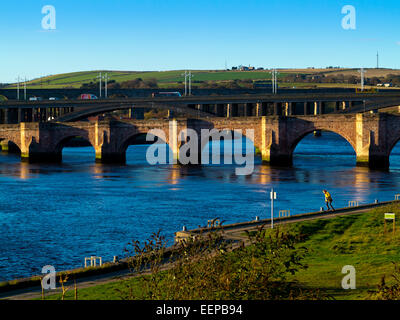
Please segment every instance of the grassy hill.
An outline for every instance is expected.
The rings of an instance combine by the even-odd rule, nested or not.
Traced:
[[[171,71],[163,71],[157,72],[153,71],[145,72],[123,71],[106,71],[93,71],[69,73],[49,76],[27,82],[27,86],[30,88],[66,88],[64,87],[78,88],[85,83],[94,82],[98,81],[99,72],[108,73],[109,79],[118,82],[123,82],[140,78],[144,80],[149,79],[156,79],[160,85],[173,85],[184,81],[183,70]],[[269,71],[253,71],[249,72],[231,71],[192,71],[193,77],[192,81],[209,81],[244,80],[250,79],[253,80],[260,80],[271,79],[271,75]],[[15,85],[11,85],[5,88],[15,88]]]
[[[111,71],[100,70],[96,71],[86,71],[61,74],[48,76],[32,80],[27,83],[27,87],[32,89],[71,88],[80,88],[84,83],[97,82],[98,72],[108,73],[109,79],[119,83],[140,78],[144,80],[151,79],[156,79],[160,88],[182,86],[184,79],[184,70],[164,71]],[[211,81],[220,82],[232,80],[271,80],[271,75],[270,70],[240,71],[212,70],[191,70],[194,76],[192,80],[194,85],[199,81]],[[278,69],[278,78],[282,78],[290,74],[305,75],[313,75],[336,76],[340,75],[349,76],[359,76],[358,69],[353,68],[351,69],[335,68],[329,69],[311,69]],[[343,84],[327,83],[284,83],[280,82],[280,87],[343,87]],[[367,69],[366,77],[384,77],[390,74],[400,75],[400,70],[388,69]],[[12,84],[4,88],[16,88],[16,84]],[[357,87],[354,85],[344,85],[348,87]]]

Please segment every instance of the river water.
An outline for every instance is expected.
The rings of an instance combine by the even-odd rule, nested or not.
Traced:
[[[42,266],[52,265],[59,271],[83,266],[85,257],[94,255],[103,257],[103,261],[111,261],[115,255],[122,256],[127,243],[132,240],[144,240],[159,229],[172,242],[174,233],[185,225],[188,229],[206,225],[208,220],[217,217],[229,223],[253,220],[256,216],[269,219],[270,213],[269,191],[272,187],[276,190],[275,215],[280,210],[291,210],[291,215],[318,210],[324,203],[323,189],[329,190],[334,200],[333,205],[338,208],[346,206],[351,199],[367,204],[377,199],[381,201],[394,199],[394,195],[400,192],[400,144],[392,151],[390,172],[373,171],[355,166],[355,155],[351,146],[337,134],[323,132],[322,137],[306,136],[296,148],[293,168],[272,168],[260,165],[261,160],[257,157],[254,173],[249,176],[236,176],[235,165],[212,165],[197,167],[178,167],[171,165],[149,166],[146,161],[147,146],[139,145],[129,147],[127,153],[127,166],[111,166],[95,164],[93,148],[64,148],[63,153],[63,164],[23,164],[17,155],[0,155],[0,281],[40,274]]]

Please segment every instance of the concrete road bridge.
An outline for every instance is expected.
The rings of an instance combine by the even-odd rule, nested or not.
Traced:
[[[179,161],[181,149],[185,144],[185,140],[181,141],[180,131],[187,129],[193,129],[200,136],[198,143],[199,149],[195,151],[199,157],[203,148],[209,141],[209,137],[201,137],[201,129],[216,129],[219,133],[227,131],[240,131],[246,136],[252,129],[255,136],[250,136],[260,153],[264,163],[279,166],[292,166],[293,153],[298,143],[308,134],[316,130],[322,130],[336,133],[348,141],[355,151],[357,164],[377,168],[388,168],[391,151],[400,138],[400,117],[388,114],[334,114],[317,116],[273,116],[229,118],[210,117],[206,119],[140,120],[51,123],[32,123],[6,124],[0,125],[0,137],[2,149],[7,151],[10,145],[15,145],[20,150],[22,160],[31,162],[40,161],[62,161],[62,150],[69,140],[76,137],[81,137],[86,140],[94,147],[97,161],[105,163],[124,163],[126,158],[125,154],[129,145],[134,144],[136,139],[141,135],[146,135],[151,129],[158,129],[166,135],[160,136],[171,148],[174,160]]]
[[[154,108],[169,110],[171,115],[177,112],[185,114],[189,117],[197,118],[218,117],[228,118],[253,116],[258,117],[274,115],[284,116],[301,115],[318,115],[332,113],[351,113],[367,111],[396,106],[400,106],[400,92],[368,93],[363,94],[345,92],[347,93],[301,93],[272,95],[268,94],[257,94],[225,96],[202,96],[180,97],[156,98],[146,97],[119,99],[35,101],[5,101],[0,103],[0,123],[13,124],[24,122],[46,122],[52,119],[57,122],[67,122],[83,120],[89,117],[120,110],[129,110],[129,118],[143,119],[144,109]]]

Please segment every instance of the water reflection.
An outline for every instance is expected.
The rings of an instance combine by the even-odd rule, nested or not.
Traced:
[[[270,213],[269,189],[274,188],[278,194],[276,204],[276,214],[281,210],[290,210],[294,214],[318,210],[324,203],[323,189],[328,189],[333,196],[335,207],[347,206],[350,199],[361,203],[390,200],[400,191],[400,147],[393,151],[390,171],[371,171],[366,168],[356,167],[354,151],[344,140],[332,134],[323,134],[321,138],[305,137],[297,147],[292,168],[274,168],[261,165],[261,160],[257,157],[254,173],[248,176],[236,176],[234,164],[220,165],[191,166],[165,165],[151,166],[147,164],[146,155],[147,146],[139,145],[127,148],[127,165],[108,165],[94,164],[94,148],[65,148],[63,152],[63,164],[54,165],[21,163],[17,155],[0,155],[0,270],[0,280],[30,275],[34,272],[38,273],[43,265],[52,264],[59,270],[82,266],[82,257],[89,255],[103,256],[104,261],[112,260],[113,255],[121,255],[127,242],[133,239],[143,240],[159,229],[171,240],[174,232],[185,226],[192,228],[206,224],[208,220],[217,217],[230,223],[268,217]]]

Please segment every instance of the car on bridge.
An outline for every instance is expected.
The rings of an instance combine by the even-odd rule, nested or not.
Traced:
[[[180,92],[154,92],[156,93],[152,93],[152,97],[154,98],[155,97],[180,97],[182,96]]]
[[[34,96],[35,97],[31,97],[30,96],[29,101],[41,101],[44,99],[42,97],[38,97]]]
[[[98,99],[98,97],[96,95],[92,94],[81,94],[78,98],[78,99],[83,100],[91,100]]]

